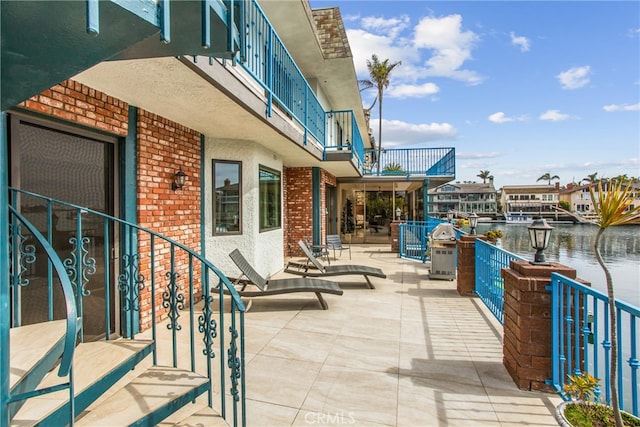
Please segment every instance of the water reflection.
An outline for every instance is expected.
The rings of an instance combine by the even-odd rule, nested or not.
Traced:
[[[640,226],[618,226],[609,228],[601,238],[601,253],[611,271],[616,289],[616,297],[636,306],[640,306]],[[592,283],[593,287],[604,292],[606,288],[604,273],[597,262],[593,246],[598,228],[590,225],[574,225],[554,224],[549,247],[545,252],[547,260],[556,261],[576,269],[579,277]],[[491,229],[500,229],[504,234],[498,245],[510,252],[532,259],[535,251],[531,248],[526,225],[498,224],[478,224],[478,233],[483,233]]]

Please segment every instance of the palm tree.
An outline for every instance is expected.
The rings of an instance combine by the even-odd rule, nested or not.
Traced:
[[[370,78],[365,80],[360,80],[359,83],[362,87],[364,89],[375,87],[377,90],[378,110],[379,114],[378,151],[378,175],[380,172],[380,159],[382,147],[382,117],[383,95],[384,90],[389,86],[390,82],[389,78],[391,73],[396,66],[401,65],[400,61],[395,63],[389,64],[389,58],[381,62],[376,54],[372,54],[371,60],[366,61],[367,68],[369,72]]]
[[[598,172],[595,172],[595,173],[587,175],[587,177],[583,178],[584,181],[588,181],[589,184],[593,184],[599,182],[599,180],[601,179],[597,178]]]
[[[481,170],[479,174],[476,176],[478,177],[482,179],[483,179],[483,183],[486,183],[486,180],[491,178],[491,176],[490,171],[486,170]]]
[[[548,172],[546,173],[537,179],[537,182],[545,180],[548,181],[548,185],[551,185],[551,181],[555,179],[559,180],[561,178],[557,175],[553,175],[553,176]]]
[[[597,215],[595,222],[599,227],[594,244],[595,253],[599,264],[605,273],[609,306],[611,347],[610,352],[610,377],[611,403],[614,413],[617,427],[623,427],[618,398],[617,379],[618,344],[617,339],[617,325],[614,288],[611,274],[602,257],[600,250],[600,241],[601,237],[608,227],[636,223],[640,223],[640,206],[633,206],[634,198],[632,182],[611,181],[605,191],[602,181],[598,181],[598,192],[596,196],[593,186],[590,190],[591,200]]]

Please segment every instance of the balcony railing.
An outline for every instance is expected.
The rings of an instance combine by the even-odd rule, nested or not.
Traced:
[[[501,324],[504,320],[504,280],[501,275],[502,268],[509,268],[511,260],[523,260],[524,258],[506,251],[480,239],[475,239],[475,269],[476,273],[475,280],[475,291],[478,296],[490,310]]]
[[[415,148],[413,149],[384,149],[379,152],[375,149],[369,149],[365,150],[365,155],[366,161],[363,175],[384,176],[455,176],[455,148]]]
[[[362,168],[364,164],[364,144],[352,109],[345,111],[331,111],[326,113],[326,137],[324,159],[329,160],[334,156],[345,153],[352,159],[356,160],[358,168]]]
[[[579,375],[584,371],[601,380],[597,389],[597,397],[610,405],[610,362],[611,346],[609,304],[607,295],[581,283],[553,272],[551,276],[552,362],[552,385],[565,399],[564,388],[568,374]],[[640,416],[640,386],[639,382],[640,354],[640,343],[638,339],[638,331],[640,327],[640,308],[616,300],[615,307],[617,318],[618,339],[617,382],[620,408],[636,416]]]

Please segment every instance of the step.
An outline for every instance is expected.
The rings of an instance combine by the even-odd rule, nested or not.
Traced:
[[[12,328],[10,330],[10,389],[12,395],[33,391],[55,365],[63,352],[66,329],[66,321],[65,319]],[[11,417],[28,401],[18,401],[10,406],[9,415]]]
[[[110,397],[97,405],[91,407],[77,418],[75,425],[79,427],[86,426],[101,426],[156,425],[172,413],[209,390],[209,382],[207,378],[199,374],[186,370],[174,368],[154,366],[148,369]]]
[[[111,389],[113,385],[126,375],[153,350],[153,341],[147,340],[122,340],[100,341],[79,344],[76,348],[73,367],[74,371],[75,413],[79,414],[95,401],[96,397],[102,395]],[[69,421],[68,389],[36,397],[27,401],[23,407],[12,420],[12,425],[34,425],[37,421],[40,426],[56,426],[63,425]],[[57,384],[65,381],[55,375],[55,370],[44,378],[40,387],[45,387]]]
[[[206,407],[177,423],[162,423],[158,424],[158,427],[192,427],[196,426],[219,427],[229,427],[229,424],[213,409],[209,407]]]

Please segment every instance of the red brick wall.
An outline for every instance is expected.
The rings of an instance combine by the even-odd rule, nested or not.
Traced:
[[[200,133],[146,111],[140,110],[138,116],[138,209],[140,225],[158,232],[165,236],[177,241],[200,253]],[[156,258],[155,281],[164,290],[169,283],[166,273],[170,273],[170,253],[168,244],[162,244],[156,240]],[[189,263],[188,254],[183,251],[175,251],[174,256],[177,276],[176,280],[185,296],[185,305],[188,300],[189,280]],[[141,294],[141,323],[143,330],[150,326],[151,293],[147,287]],[[174,191],[171,186],[175,174],[181,167],[188,177],[184,188]],[[195,296],[198,300],[201,293],[199,280],[200,270],[198,263],[194,263]],[[139,240],[140,248],[149,247],[149,236],[141,235]],[[162,292],[156,292],[156,307],[162,307]],[[158,319],[166,319],[166,310],[162,309],[156,312]],[[141,273],[150,278],[149,264],[141,269]]]
[[[289,256],[290,250],[293,256],[304,256],[298,245],[298,241],[302,239],[311,239],[313,234],[312,187],[312,167],[295,167],[293,168],[284,168],[283,174],[284,178],[284,232],[285,256]],[[325,223],[326,193],[326,185],[336,186],[336,177],[321,169],[320,197],[321,229],[322,242],[326,235]]]
[[[138,116],[138,220],[141,225],[173,239],[198,252],[200,248],[200,133],[140,109]],[[33,97],[19,105],[21,108],[75,123],[123,137],[128,134],[128,104],[72,80],[67,80]],[[156,239],[156,284],[160,288],[156,294],[157,320],[166,318],[166,310],[162,308],[162,294],[168,283],[167,273],[170,256],[168,245],[163,246]],[[139,272],[145,276],[145,287],[141,293],[141,330],[150,328],[151,303],[150,294],[150,264],[144,264],[143,258]],[[188,256],[177,251],[175,257],[179,275],[177,281],[188,302]],[[180,167],[188,176],[185,187],[174,192],[171,188],[172,178]],[[139,241],[142,254],[149,245],[149,237],[140,233]],[[196,281],[196,299],[200,294],[199,285]],[[194,274],[194,278],[199,277],[199,267]]]

